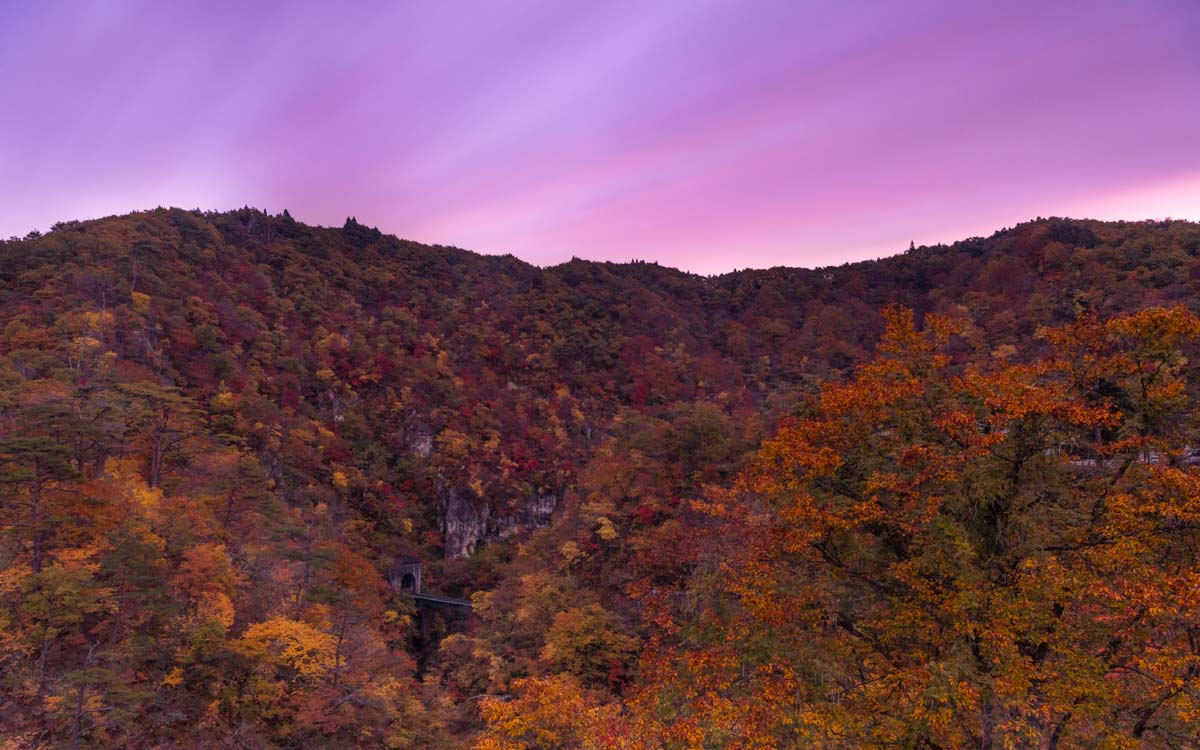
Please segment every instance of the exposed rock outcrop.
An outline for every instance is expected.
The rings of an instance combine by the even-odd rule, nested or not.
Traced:
[[[473,553],[479,541],[487,537],[490,507],[485,499],[477,497],[473,492],[453,487],[447,487],[438,493],[438,522],[443,534],[445,558],[450,559],[468,557]]]
[[[532,496],[525,506],[524,521],[527,528],[534,529],[543,528],[549,525],[554,511],[561,500],[560,493],[543,493]]]
[[[539,493],[532,496],[514,513],[494,516],[491,503],[465,488],[444,487],[438,493],[438,522],[443,534],[445,558],[452,559],[467,557],[474,553],[481,542],[503,539],[523,531],[547,527],[561,499],[561,493]]]
[[[435,436],[427,424],[418,421],[409,425],[404,433],[409,450],[422,459],[429,459],[432,453]]]

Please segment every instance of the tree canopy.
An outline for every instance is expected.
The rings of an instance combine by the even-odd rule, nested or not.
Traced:
[[[399,240],[350,220],[341,228],[312,227],[250,209],[216,214],[165,209],[81,223],[0,244],[0,714],[0,743],[15,747],[445,748],[834,747],[1191,747],[1198,732],[1195,692],[1196,361],[1200,226],[1186,222],[1108,223],[1047,218],[948,246],[920,247],[881,261],[814,270],[780,268],[699,278],[653,264],[574,261],[552,268]],[[425,589],[473,602],[470,619],[435,613],[387,584],[398,561],[422,560]]]

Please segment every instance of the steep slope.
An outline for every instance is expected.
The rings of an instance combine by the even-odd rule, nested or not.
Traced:
[[[680,576],[679,557],[694,541],[678,523],[682,499],[731,476],[745,455],[821,380],[840,378],[869,353],[883,326],[878,309],[892,302],[961,318],[975,348],[1018,360],[1034,353],[1039,327],[1169,302],[1200,310],[1200,226],[1188,222],[1110,223],[1048,219],[948,246],[917,248],[894,258],[815,270],[778,268],[701,278],[651,264],[572,262],[542,270],[517,260],[398,240],[349,219],[343,229],[317,228],[249,209],[215,214],[164,209],[89,222],[59,224],[50,232],[0,244],[0,453],[6,465],[3,559],[8,641],[4,692],[13,707],[34,712],[14,729],[44,737],[83,733],[99,744],[167,742],[201,726],[222,737],[239,725],[263,742],[287,745],[352,738],[397,746],[470,729],[470,712],[429,721],[428,737],[395,718],[439,703],[421,690],[442,691],[456,702],[532,671],[562,610],[612,636],[607,645],[627,666],[638,625],[625,599],[629,587]],[[482,637],[506,644],[498,673],[453,639],[426,666],[437,679],[419,684],[406,655],[423,643],[407,607],[383,582],[396,559],[425,559],[427,585],[458,597],[484,590]],[[288,660],[296,643],[347,674],[301,691],[309,661]],[[555,599],[561,580],[537,575],[566,564],[574,609]],[[72,601],[69,617],[52,624],[35,598]],[[347,686],[378,697],[379,711],[345,701]],[[323,726],[316,716],[335,704],[353,712]],[[281,699],[275,680],[297,679],[297,694]],[[98,702],[95,713],[69,707],[77,695]],[[604,676],[617,686],[627,675],[615,665]],[[383,666],[396,682],[379,682]]]

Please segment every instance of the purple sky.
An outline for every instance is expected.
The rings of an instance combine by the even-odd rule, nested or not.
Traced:
[[[100,216],[160,205],[225,209],[248,204],[312,223],[340,225],[348,214],[401,237],[517,256],[542,265],[579,257],[620,260],[642,258],[705,273],[752,266],[815,265],[893,254],[909,246],[982,234],[1039,215],[1200,218],[1200,4],[1197,0],[917,2],[579,1],[282,3],[18,2],[0,2],[0,236],[19,235],[59,220]]]

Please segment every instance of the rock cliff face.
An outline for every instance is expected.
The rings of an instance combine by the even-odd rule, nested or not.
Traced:
[[[525,505],[525,524],[530,528],[543,528],[549,525],[554,511],[557,507],[561,499],[559,494],[553,493],[537,494]]]
[[[445,557],[449,559],[463,558],[473,553],[479,541],[487,537],[490,515],[490,507],[486,500],[475,496],[473,492],[449,486],[438,493],[438,522],[443,534]]]
[[[428,426],[420,421],[408,427],[406,434],[407,443],[410,451],[422,459],[429,459],[432,454],[434,435]]]
[[[523,531],[544,528],[550,524],[554,512],[562,498],[562,492],[545,492],[533,494],[515,507],[507,503],[498,504],[468,488],[453,485],[439,472],[435,476],[437,520],[444,542],[444,554],[447,559],[467,558],[474,553],[481,542],[504,539]],[[434,451],[437,436],[424,420],[414,419],[405,426],[405,441],[410,452],[421,459],[427,467]]]
[[[445,557],[451,559],[467,557],[474,553],[480,542],[502,539],[524,530],[542,528],[549,525],[553,513],[560,501],[560,493],[540,493],[531,497],[514,513],[503,515],[493,515],[493,510],[486,498],[480,498],[469,490],[455,487],[445,487],[438,492],[438,522],[443,534]]]

